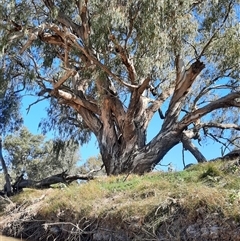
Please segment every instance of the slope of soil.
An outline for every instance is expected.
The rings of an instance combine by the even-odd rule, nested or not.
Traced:
[[[3,234],[9,236],[27,238],[34,240],[79,240],[83,241],[132,240],[169,240],[173,241],[186,240],[240,240],[240,179],[240,171],[239,160],[225,162],[221,161],[192,166],[188,169],[180,172],[168,173],[157,172],[148,174],[144,176],[124,176],[101,178],[80,184],[76,184],[63,188],[53,188],[46,190],[25,189],[22,193],[9,199],[2,199],[0,205],[2,212],[0,219],[0,228]]]

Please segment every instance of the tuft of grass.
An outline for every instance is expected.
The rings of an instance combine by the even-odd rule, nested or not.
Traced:
[[[209,177],[218,177],[222,175],[222,174],[218,167],[213,164],[215,163],[208,163],[204,169],[204,172],[198,177],[201,179],[203,179]]]

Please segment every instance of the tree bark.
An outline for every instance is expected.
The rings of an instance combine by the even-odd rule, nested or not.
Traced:
[[[11,183],[10,176],[9,176],[7,167],[4,159],[2,153],[2,140],[0,137],[0,159],[1,163],[4,173],[5,180],[6,182],[4,188],[5,189],[7,190],[3,190],[6,192],[7,196],[10,196],[12,194]]]
[[[150,143],[141,148],[133,147],[132,149],[128,148],[124,148],[125,152],[122,153],[122,155],[115,158],[111,153],[111,148],[103,148],[100,144],[100,150],[108,175],[116,175],[121,174],[136,173],[140,175],[153,170],[154,168],[161,160],[166,154],[167,152],[181,141],[181,136],[179,132],[173,130],[169,130],[169,131],[161,133],[154,138]],[[135,143],[134,139],[132,144],[130,139],[128,143],[131,147]],[[106,164],[110,165],[107,168]]]
[[[199,163],[206,162],[208,161],[206,159],[198,149],[191,141],[187,136],[183,134],[182,140],[183,146],[186,150],[190,151],[192,154],[196,159]]]
[[[54,184],[63,183],[68,184],[76,180],[90,180],[94,178],[93,174],[94,172],[94,170],[86,174],[83,174],[69,175],[65,172],[48,177],[38,181],[37,180],[25,179],[24,179],[23,175],[19,176],[13,185],[12,185],[14,193],[18,193],[20,191],[24,188],[33,188],[40,189],[49,188]]]

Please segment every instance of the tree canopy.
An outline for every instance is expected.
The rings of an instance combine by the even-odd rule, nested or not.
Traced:
[[[3,58],[0,64],[0,132],[3,134],[16,130],[22,123],[23,121],[21,115],[19,111],[20,105],[20,93],[25,88],[17,86],[15,81],[11,81],[12,76],[8,73],[7,74],[8,71],[6,67],[7,64],[5,63]]]
[[[25,127],[14,133],[9,135],[5,138],[3,146],[6,154],[5,156],[5,160],[8,165],[11,175],[19,176],[23,173],[27,175],[29,179],[38,180],[45,178],[52,175],[60,173],[66,171],[70,174],[75,174],[76,169],[76,165],[80,158],[79,155],[79,149],[78,144],[71,140],[64,143],[59,140],[50,140],[46,141],[44,135],[34,135],[29,132]]]
[[[180,143],[195,156],[200,163],[207,160],[194,144],[193,140],[213,138],[227,148],[239,147],[239,109],[240,105],[239,66],[240,47],[239,42],[239,2],[235,0],[197,1],[193,0],[171,1],[144,0],[140,1],[104,0],[80,0],[76,1],[56,0],[31,1],[27,0],[5,2],[0,0],[1,30],[1,55],[3,60],[11,66],[9,73],[11,81],[17,80],[19,85],[27,86],[29,91],[38,95],[40,99],[49,99],[48,118],[40,124],[45,131],[57,127],[61,136],[72,136],[82,143],[88,141],[91,133],[96,136],[107,174],[115,174],[132,172],[141,173],[151,170],[165,155],[171,148]],[[147,128],[154,114],[159,114],[159,122],[156,128],[156,136],[147,144],[146,139]]]

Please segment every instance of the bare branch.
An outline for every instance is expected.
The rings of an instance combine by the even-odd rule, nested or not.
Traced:
[[[219,137],[214,136],[212,133],[207,133],[207,137],[208,136],[217,142],[221,144],[226,147],[226,143],[225,143],[221,141],[220,141]]]
[[[27,114],[28,114],[32,106],[38,103],[47,99],[48,98],[50,97],[44,97],[44,98],[36,100],[36,101],[30,104],[26,110],[27,110]]]
[[[201,97],[205,95],[212,90],[218,89],[231,88],[233,87],[229,85],[218,85],[210,87],[211,85],[219,79],[225,77],[229,77],[227,76],[219,76],[215,78],[214,78],[209,85],[208,85],[201,89],[201,90],[197,96],[194,100],[193,103],[193,107],[196,107],[197,102],[199,101]]]
[[[216,123],[210,122],[208,123],[200,123],[198,126],[201,128],[208,127],[222,129],[234,129],[240,131],[240,126],[236,124],[232,124],[220,123]]]
[[[181,140],[185,149],[191,152],[194,157],[196,158],[199,163],[208,161],[206,159],[198,149],[184,133],[183,131],[182,139]]]
[[[239,102],[235,99],[240,98],[240,91],[238,92],[231,93],[203,107],[193,112],[188,114],[181,120],[179,124],[181,130],[183,127],[183,129],[191,123],[199,119],[203,116],[209,113],[214,110],[222,108],[235,107],[240,107],[240,102]]]

